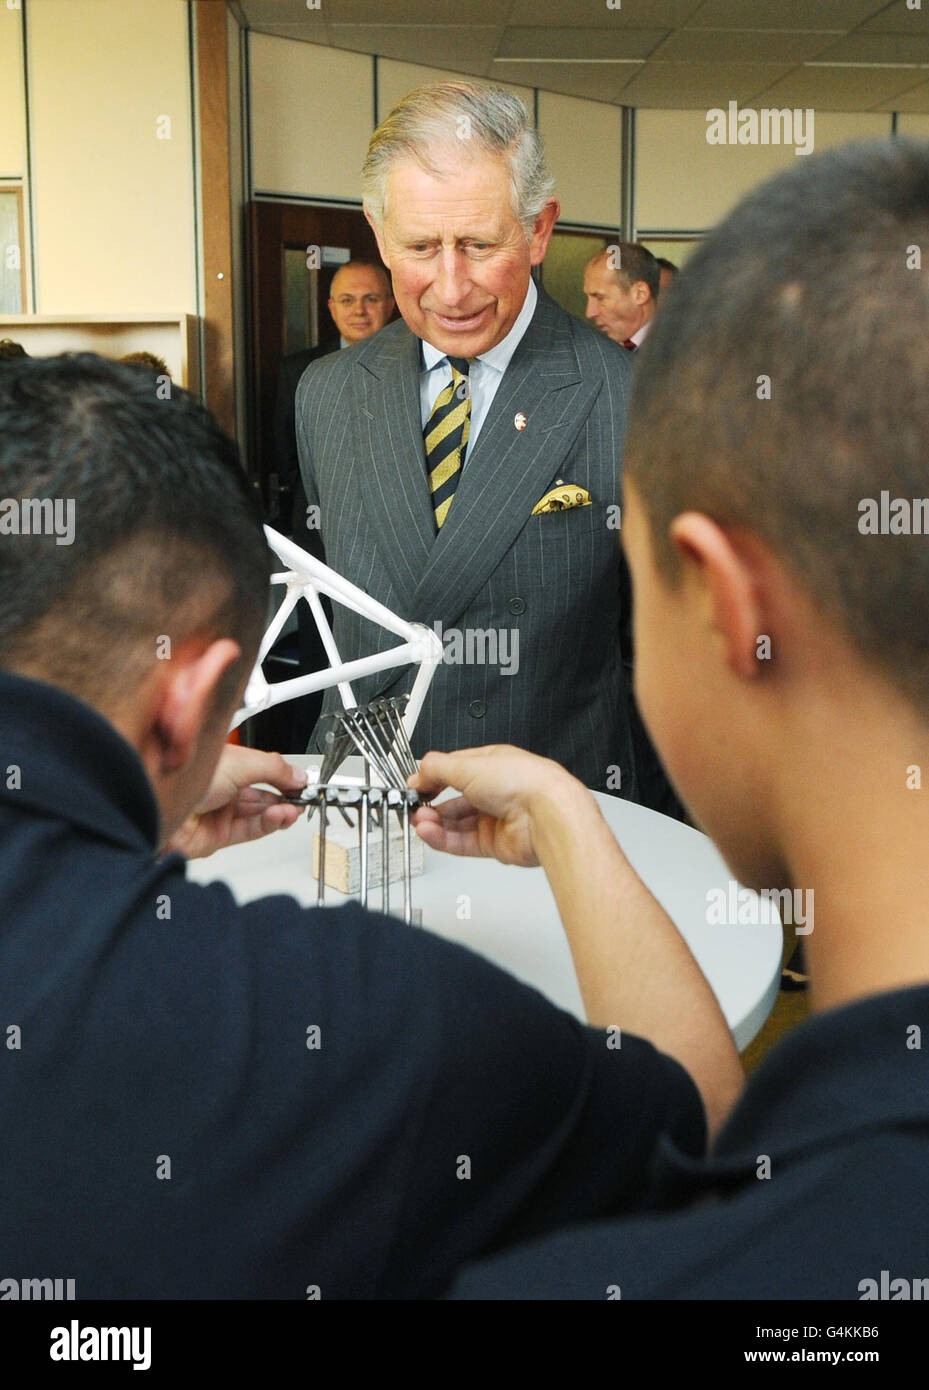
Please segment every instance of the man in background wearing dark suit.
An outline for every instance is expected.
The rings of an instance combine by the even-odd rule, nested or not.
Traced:
[[[593,257],[585,267],[583,287],[587,299],[586,316],[593,326],[634,355],[652,327],[659,294],[660,268],[657,260],[647,248],[636,243],[618,241]],[[670,784],[641,719],[634,697],[630,692],[630,716],[640,798],[648,806],[676,819],[685,820],[684,808]],[[630,684],[634,658],[630,632],[624,653]],[[631,585],[624,561],[623,576],[627,589],[627,601],[631,606]]]
[[[616,635],[628,620],[617,553],[621,459],[631,367],[630,355],[561,309],[530,277],[544,257],[560,210],[537,136],[520,101],[504,90],[467,83],[441,83],[418,89],[403,99],[373,134],[364,168],[365,206],[404,321],[393,323],[372,339],[323,360],[302,378],[297,391],[297,441],[308,502],[320,506],[320,535],[328,564],[396,613],[439,631],[445,652],[414,732],[414,752],[508,741],[561,761],[589,786],[637,799],[627,677]],[[335,638],[344,661],[386,649],[396,638],[335,604]],[[407,667],[352,683],[358,702],[408,691],[414,673]],[[326,692],[324,711],[337,707],[337,691]]]
[[[289,490],[292,501],[291,535],[299,544],[306,543],[306,500],[301,482],[295,435],[295,392],[302,373],[311,362],[369,337],[380,330],[390,319],[395,306],[388,275],[382,266],[363,260],[352,260],[340,267],[332,279],[328,308],[339,334],[324,340],[320,345],[287,355],[282,361],[278,384],[274,421],[275,455],[280,483]]]
[[[289,354],[282,361],[278,384],[274,421],[275,456],[278,474],[290,511],[290,534],[297,543],[318,553],[314,531],[310,530],[306,496],[300,474],[295,433],[295,394],[300,378],[310,363],[374,335],[389,321],[395,306],[388,275],[383,267],[366,260],[352,260],[341,266],[332,279],[327,307],[339,334],[325,339],[319,346]],[[312,672],[327,664],[327,657],[315,621],[304,602],[296,610],[300,672]],[[292,752],[305,747],[322,707],[322,693],[313,693],[292,703],[288,747]],[[287,530],[287,523],[282,520],[281,529]]]

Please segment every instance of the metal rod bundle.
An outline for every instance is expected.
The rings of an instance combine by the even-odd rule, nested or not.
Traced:
[[[336,725],[329,734],[317,784],[310,787],[301,799],[307,806],[310,820],[318,809],[320,814],[317,905],[324,906],[326,839],[329,809],[337,809],[349,826],[356,826],[359,838],[360,878],[360,900],[363,906],[368,902],[370,851],[369,835],[373,827],[381,831],[381,910],[390,912],[390,815],[394,812],[402,831],[402,885],[404,922],[412,922],[411,883],[411,812],[425,800],[407,786],[407,778],[419,770],[402,719],[408,696],[385,698],[324,716]],[[331,782],[345,758],[355,753],[363,756],[366,776],[362,785],[341,785]]]

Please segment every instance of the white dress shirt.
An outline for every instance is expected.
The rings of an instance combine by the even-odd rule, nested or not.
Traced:
[[[534,282],[530,279],[525,299],[518,316],[506,337],[486,352],[472,360],[469,375],[471,402],[469,437],[465,457],[465,467],[481,427],[487,415],[504,373],[533,316],[538,297]],[[420,378],[421,416],[424,429],[440,392],[453,380],[447,355],[425,340],[421,340],[424,365]]]
[[[639,330],[631,336],[630,340],[638,348],[651,329],[654,319],[649,319],[641,326]]]

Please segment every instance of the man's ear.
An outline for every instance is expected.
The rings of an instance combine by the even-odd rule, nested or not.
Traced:
[[[166,677],[160,690],[153,720],[153,732],[160,745],[160,772],[169,774],[184,766],[194,753],[201,733],[216,717],[217,690],[224,675],[242,656],[242,648],[230,638],[222,638],[203,646],[188,643],[176,650],[166,668]]]
[[[727,664],[734,674],[744,679],[758,678],[762,664],[757,658],[759,636],[767,631],[757,573],[748,548],[738,545],[726,531],[704,513],[686,512],[675,517],[669,529],[670,538],[678,551],[685,568],[685,581],[699,585],[701,592],[701,605],[707,622],[722,643]]]
[[[530,265],[537,265],[542,262],[547,251],[554,227],[560,215],[561,208],[557,199],[552,198],[545,204],[534,223],[532,236],[530,240]]]
[[[374,219],[368,209],[363,207],[364,215],[372,230],[376,241],[381,259],[385,266],[390,270],[390,263],[386,253],[386,245],[382,228]]]

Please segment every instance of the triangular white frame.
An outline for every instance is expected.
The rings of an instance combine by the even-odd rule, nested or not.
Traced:
[[[345,709],[358,705],[349,682],[391,668],[413,663],[420,665],[402,720],[408,739],[412,733],[444,649],[438,633],[422,624],[406,622],[279,532],[265,525],[264,530],[269,546],[287,568],[271,576],[271,584],[286,584],[287,592],[265,633],[240,708],[235,714],[229,730],[237,728],[244,720],[288,700],[337,685]],[[301,597],[308,601],[330,662],[329,668],[269,684],[261,666]],[[381,653],[343,663],[320,600],[322,593],[404,639],[404,644]]]

